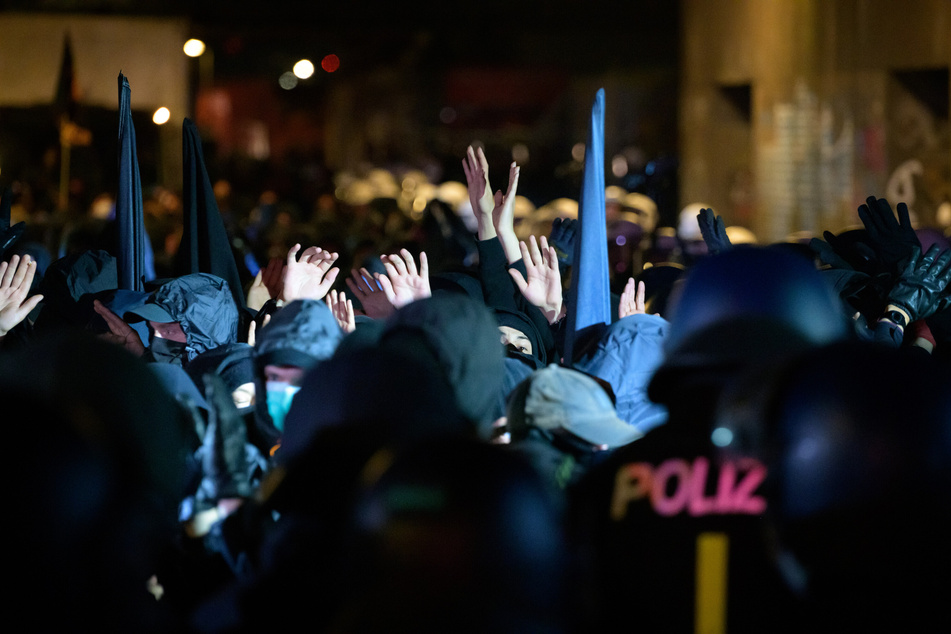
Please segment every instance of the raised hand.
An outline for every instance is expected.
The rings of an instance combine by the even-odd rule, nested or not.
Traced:
[[[286,266],[284,261],[279,258],[271,258],[262,272],[262,280],[263,284],[267,289],[270,295],[269,299],[280,299],[283,289],[283,283]]]
[[[552,222],[552,227],[549,236],[548,241],[555,249],[562,271],[573,264],[574,245],[577,234],[577,228],[578,222],[576,219],[556,217]]]
[[[633,277],[629,279],[620,297],[618,312],[619,319],[630,315],[639,314],[646,314],[645,299],[646,289],[644,281],[636,282]]]
[[[343,293],[339,293],[335,290],[331,290],[325,298],[326,302],[342,331],[346,333],[351,333],[356,329],[355,320],[355,314],[352,301],[346,297]]]
[[[339,272],[338,267],[331,268],[338,257],[338,253],[331,253],[318,247],[310,247],[302,252],[299,261],[296,256],[301,247],[300,243],[295,245],[288,251],[287,262],[283,282],[282,293],[284,301],[289,302],[299,299],[308,299],[319,300],[323,299],[336,279]]]
[[[942,251],[939,245],[935,244],[922,256],[918,247],[912,249],[910,258],[899,278],[889,293],[888,306],[899,310],[907,316],[904,325],[928,317],[937,310],[943,293],[951,280],[951,250]]]
[[[698,214],[697,219],[701,234],[710,254],[716,254],[731,249],[732,245],[725,230],[724,222],[721,216],[716,216],[712,209],[702,208]]]
[[[137,332],[117,315],[98,300],[94,300],[93,305],[95,312],[103,318],[109,328],[110,332],[100,335],[100,338],[122,346],[131,353],[137,356],[142,356],[145,352],[145,348]]]
[[[897,208],[898,217],[897,221],[887,200],[872,196],[867,198],[866,204],[858,207],[858,213],[867,231],[870,245],[889,273],[897,274],[908,261],[914,248],[921,249],[921,244],[911,223],[908,209],[906,203],[898,203]]]
[[[355,270],[351,270],[351,278],[346,278],[346,284],[351,291],[359,300],[363,307],[364,314],[374,319],[384,319],[395,312],[395,308],[385,291],[381,288],[378,282],[365,268],[361,268],[359,272]]]
[[[26,299],[36,273],[36,262],[28,255],[24,255],[22,259],[17,255],[13,255],[9,262],[0,262],[0,338],[4,337],[11,329],[24,320],[43,298],[41,294]]]
[[[401,249],[400,255],[385,255],[381,257],[387,274],[385,276],[377,274],[376,279],[390,301],[397,309],[415,300],[430,297],[431,293],[428,270],[428,261],[425,252],[420,252],[420,263],[418,271],[411,253],[406,249]]]
[[[492,220],[496,232],[505,252],[509,265],[521,257],[519,242],[514,229],[514,209],[520,169],[514,161],[510,167],[508,190],[504,196],[499,189],[496,193],[494,199],[495,206],[492,211]]]
[[[492,191],[488,177],[488,164],[482,149],[474,150],[471,145],[467,149],[467,154],[463,162],[463,167],[467,181],[469,198],[473,211],[477,216],[482,215],[489,216],[494,208],[494,203]]]
[[[249,325],[247,343],[253,348],[256,344],[257,322],[253,319]],[[262,329],[267,326],[271,318],[271,314],[266,314],[262,320],[261,327]]]
[[[246,304],[249,309],[256,311],[263,307],[271,297],[269,290],[263,281],[263,269],[259,270],[247,292],[246,299]]]
[[[530,236],[530,247],[523,241],[519,243],[521,255],[526,268],[527,280],[515,269],[508,269],[515,283],[527,301],[540,309],[545,315],[549,323],[554,323],[559,318],[562,308],[562,296],[561,277],[558,267],[557,255],[555,249],[549,245],[545,236],[541,237],[541,248],[534,236]]]

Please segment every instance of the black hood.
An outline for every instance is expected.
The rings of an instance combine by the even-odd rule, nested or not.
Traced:
[[[55,261],[48,268],[39,288],[44,297],[42,308],[36,324],[37,330],[67,325],[83,328],[96,316],[92,306],[91,295],[117,289],[117,268],[115,258],[105,251],[95,250],[65,257]]]
[[[440,366],[452,388],[460,411],[476,424],[490,418],[504,373],[503,366],[503,352],[493,314],[483,304],[462,295],[446,294],[412,302],[394,313],[387,321],[380,345],[384,348],[394,345],[405,350],[411,338],[418,341],[415,351],[419,357],[430,357]]]
[[[511,352],[508,356],[513,356],[533,365],[537,368],[544,367],[548,359],[547,349],[550,343],[544,339],[542,334],[533,322],[523,313],[501,308],[494,308],[497,325],[510,327],[522,332],[532,343],[532,353],[528,355],[523,353]]]

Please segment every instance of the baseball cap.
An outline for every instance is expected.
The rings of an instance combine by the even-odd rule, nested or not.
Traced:
[[[161,323],[169,323],[177,321],[170,312],[159,304],[148,300],[147,302],[136,308],[130,310],[126,312],[126,316],[132,321],[138,321],[143,320]]]
[[[610,396],[596,380],[584,373],[554,364],[535,372],[527,381],[524,410],[525,423],[546,430],[563,429],[594,445],[606,445],[610,448],[625,445],[641,437],[644,433],[618,417]]]

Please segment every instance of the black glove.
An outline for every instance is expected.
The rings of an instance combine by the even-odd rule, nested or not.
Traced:
[[[559,266],[560,271],[564,274],[564,269],[571,266],[573,262],[574,246],[577,233],[577,220],[571,219],[564,219],[559,217],[552,220],[552,226],[548,240],[549,244],[554,247],[558,258]]]
[[[210,411],[209,422],[206,429],[202,446],[202,481],[195,498],[200,506],[214,506],[218,500],[225,498],[249,497],[251,493],[248,462],[245,448],[247,437],[245,425],[223,380],[216,375],[206,373],[203,377],[206,398]]]
[[[732,249],[732,244],[727,235],[722,217],[715,215],[712,209],[702,208],[697,217],[701,234],[710,254],[715,254]]]
[[[866,204],[858,208],[859,215],[868,233],[870,245],[884,266],[886,272],[896,274],[901,271],[912,255],[912,249],[917,248],[920,255],[921,243],[911,224],[907,206],[904,202],[897,205],[898,218],[897,221],[888,202],[884,198],[878,199],[872,196],[867,199]]]
[[[951,281],[951,250],[942,251],[939,245],[935,244],[921,257],[919,247],[913,247],[909,260],[888,296],[888,303],[902,308],[910,317],[909,322],[926,318],[935,312],[939,305],[945,289]]]

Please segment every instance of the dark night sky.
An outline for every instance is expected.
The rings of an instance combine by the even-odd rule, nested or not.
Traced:
[[[272,66],[283,67],[286,59],[317,55],[323,51],[339,53],[353,71],[391,63],[410,55],[419,67],[476,66],[553,66],[581,74],[594,74],[619,68],[675,67],[677,58],[678,2],[671,0],[482,0],[470,3],[452,2],[435,11],[439,3],[385,0],[253,0],[232,0],[225,2],[206,0],[0,0],[0,10],[133,15],[182,16],[191,19],[196,36],[206,39],[219,51],[231,51],[216,57],[216,72],[223,76],[255,74],[270,75]]]

